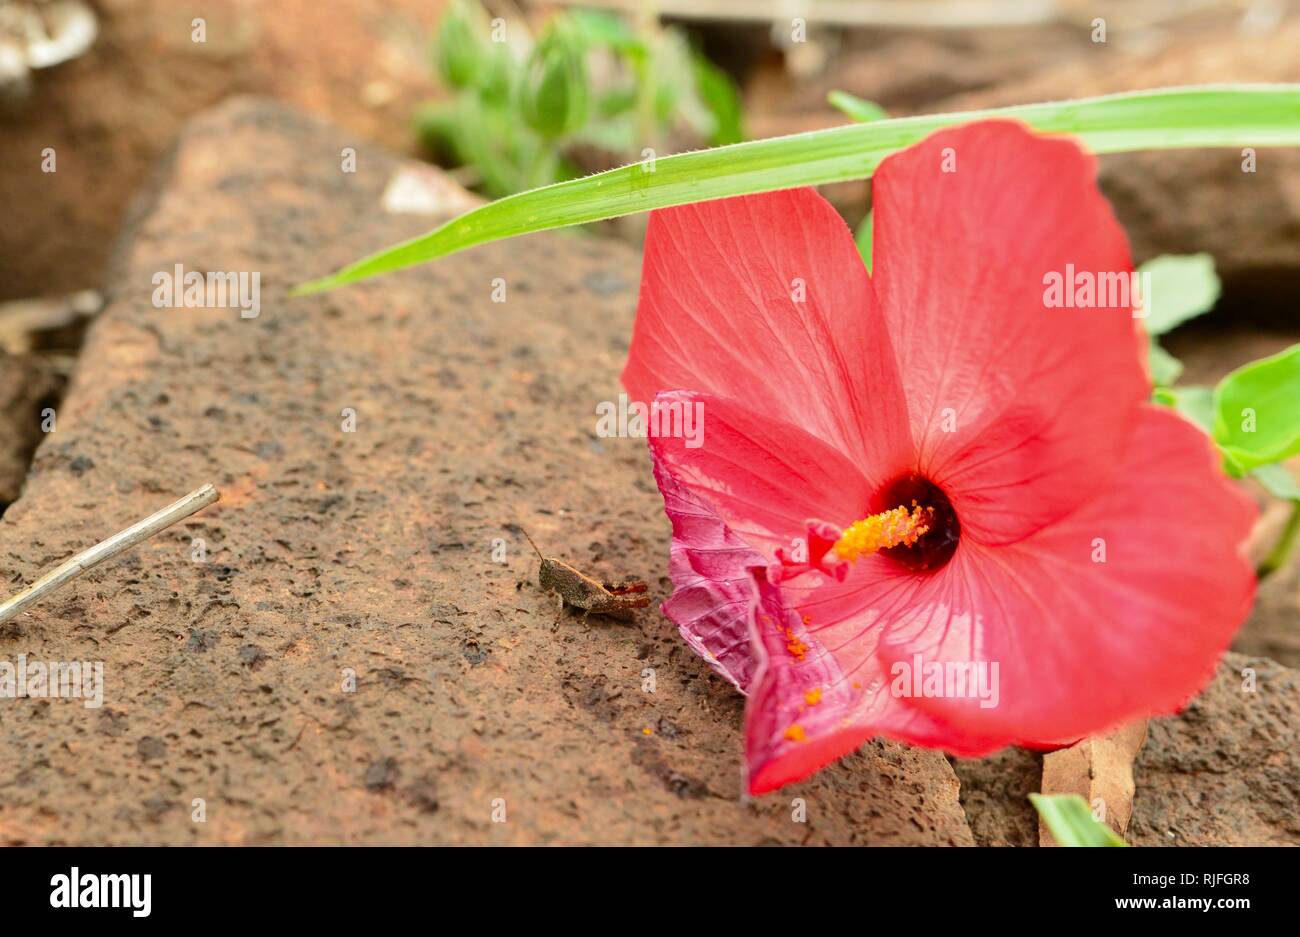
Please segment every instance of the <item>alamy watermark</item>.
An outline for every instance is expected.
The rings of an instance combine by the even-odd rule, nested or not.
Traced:
[[[1151,298],[1151,272],[1127,271],[1077,271],[1073,264],[1066,264],[1064,271],[1049,271],[1043,275],[1043,305],[1048,308],[1106,308],[1117,309],[1132,308],[1132,318],[1146,318],[1149,313]]]
[[[626,394],[620,394],[617,401],[600,401],[594,410],[597,416],[596,435],[602,438],[644,438],[648,436],[658,438],[682,438],[686,447],[692,449],[702,447],[704,431],[704,401],[656,400],[649,405],[639,401],[630,401]]]
[[[72,866],[68,874],[57,874],[51,877],[50,907],[57,909],[79,908],[130,909],[135,918],[149,917],[151,911],[151,874],[104,874],[82,873],[78,866]]]
[[[0,699],[41,698],[80,699],[86,709],[99,709],[103,701],[103,661],[29,661],[26,654],[19,654],[16,662],[0,661]]]
[[[890,673],[893,678],[890,687],[891,695],[897,698],[958,698],[978,699],[980,708],[996,708],[1000,699],[999,679],[1000,667],[997,661],[932,661],[926,664],[920,654],[914,654],[911,661],[896,661],[891,665]]]
[[[155,288],[152,297],[153,305],[158,308],[239,308],[241,318],[256,318],[260,313],[260,272],[236,271],[201,273],[193,270],[186,272],[181,264],[175,264],[173,271],[160,271],[152,275],[151,281]]]

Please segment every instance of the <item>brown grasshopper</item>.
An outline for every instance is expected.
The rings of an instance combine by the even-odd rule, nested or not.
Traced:
[[[510,525],[522,533],[539,557],[538,585],[545,591],[553,592],[561,598],[553,627],[557,625],[566,606],[583,610],[582,622],[592,613],[630,620],[632,609],[648,607],[650,601],[647,583],[639,580],[604,582],[595,579],[557,558],[544,556],[531,537],[521,526]]]

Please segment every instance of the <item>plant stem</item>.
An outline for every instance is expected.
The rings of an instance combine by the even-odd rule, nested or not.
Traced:
[[[7,621],[27,607],[60,588],[92,567],[125,551],[218,500],[220,493],[210,484],[206,484],[159,511],[86,550],[75,555],[37,580],[30,586],[0,604],[0,622]]]
[[[660,38],[657,7],[653,0],[643,0],[637,19],[637,31],[644,45],[645,57],[639,64],[637,80],[636,107],[638,131],[643,146],[658,152],[657,125],[655,112],[657,88],[655,81]]]
[[[1261,580],[1286,566],[1300,533],[1300,500],[1292,501],[1291,513],[1281,534],[1268,555],[1257,568],[1257,578]]]

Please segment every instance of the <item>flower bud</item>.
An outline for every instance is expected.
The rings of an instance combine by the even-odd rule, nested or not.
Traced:
[[[483,46],[482,25],[478,10],[464,0],[452,0],[439,23],[434,53],[436,67],[443,81],[451,88],[462,89],[471,86],[476,80],[478,71],[487,51]]]
[[[534,49],[529,60],[521,93],[521,109],[527,124],[543,136],[551,139],[579,129],[587,119],[589,103],[584,45],[579,37],[561,21],[556,21]]]

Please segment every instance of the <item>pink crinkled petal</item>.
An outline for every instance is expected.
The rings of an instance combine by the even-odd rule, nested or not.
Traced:
[[[757,595],[749,622],[756,663],[752,694],[746,705],[745,744],[749,792],[757,795],[799,779],[854,750],[870,737],[859,725],[840,725],[840,713],[858,708],[866,689],[847,680],[834,656],[812,639],[797,612],[784,603],[780,588],[769,583],[762,571],[756,571],[755,584]]]
[[[656,475],[674,531],[670,568],[676,591],[662,608],[677,624],[687,642],[724,676],[745,691],[754,668],[747,625],[755,591],[750,570],[777,563],[783,567],[781,580],[814,566],[830,569],[827,554],[841,530],[829,522],[807,521],[811,514],[855,519],[869,498],[869,486],[855,465],[833,448],[802,430],[729,399],[683,391],[658,393],[654,405],[673,405],[700,410],[702,435],[698,440],[650,434],[649,444]],[[799,544],[798,559],[777,556],[777,550],[793,549]],[[806,529],[809,538],[801,543],[790,535]]]
[[[766,560],[729,529],[712,507],[676,480],[651,446],[653,468],[673,530],[670,558],[670,574],[675,590],[660,608],[678,627],[683,639],[718,673],[745,693],[752,678],[756,662],[750,646],[749,617],[756,590],[749,569],[766,564]]]

